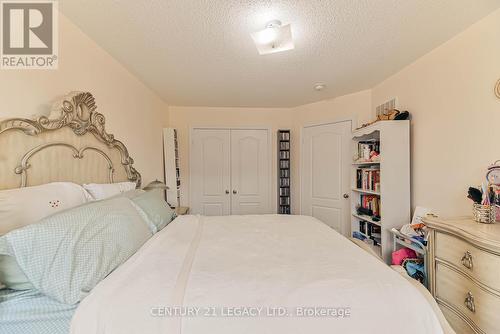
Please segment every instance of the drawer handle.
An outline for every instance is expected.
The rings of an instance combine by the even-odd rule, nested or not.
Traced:
[[[466,251],[463,256],[461,260],[461,262],[463,265],[465,267],[471,270],[473,269],[473,263],[472,254],[468,251]]]
[[[467,294],[467,295],[464,302],[465,306],[472,312],[475,313],[475,308],[474,297],[470,291]]]

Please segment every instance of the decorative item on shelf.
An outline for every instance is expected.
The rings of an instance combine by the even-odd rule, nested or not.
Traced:
[[[400,111],[396,109],[390,109],[392,110],[387,110],[387,111],[378,116],[376,121],[391,120],[393,120],[399,115]]]
[[[410,115],[408,111],[404,111],[402,112],[397,109],[390,109],[392,110],[387,110],[383,113],[377,116],[377,119],[371,122],[362,125],[359,129],[369,126],[375,123],[380,121],[401,120],[408,120]]]
[[[499,79],[496,84],[495,87],[495,94],[500,100],[500,79]]]
[[[409,119],[409,112],[407,111],[403,111],[405,112],[401,112],[393,118],[395,119],[393,120],[405,120]]]

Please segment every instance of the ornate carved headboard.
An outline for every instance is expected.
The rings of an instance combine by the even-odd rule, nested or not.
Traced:
[[[69,181],[77,183],[109,183],[125,181],[136,182],[139,187],[142,178],[133,166],[134,162],[123,143],[115,139],[113,135],[106,132],[105,125],[105,117],[96,111],[96,105],[93,95],[87,92],[76,92],[70,94],[54,106],[52,113],[49,117],[43,116],[35,120],[19,118],[6,119],[0,122],[0,189],[5,189],[37,185],[57,181]]]

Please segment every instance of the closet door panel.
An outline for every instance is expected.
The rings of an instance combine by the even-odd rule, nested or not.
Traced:
[[[261,214],[270,213],[270,176],[269,135],[267,130],[231,130],[231,181],[232,185],[231,198],[231,213],[235,215],[250,214]]]
[[[192,190],[192,212],[195,214],[210,215],[229,215],[231,210],[230,205],[230,145],[230,130],[221,130],[193,129],[192,148],[191,174]]]

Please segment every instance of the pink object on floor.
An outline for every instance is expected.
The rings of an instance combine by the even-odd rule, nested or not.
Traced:
[[[416,252],[408,248],[402,248],[392,253],[392,264],[395,265],[401,265],[406,258],[415,258],[417,257]]]

